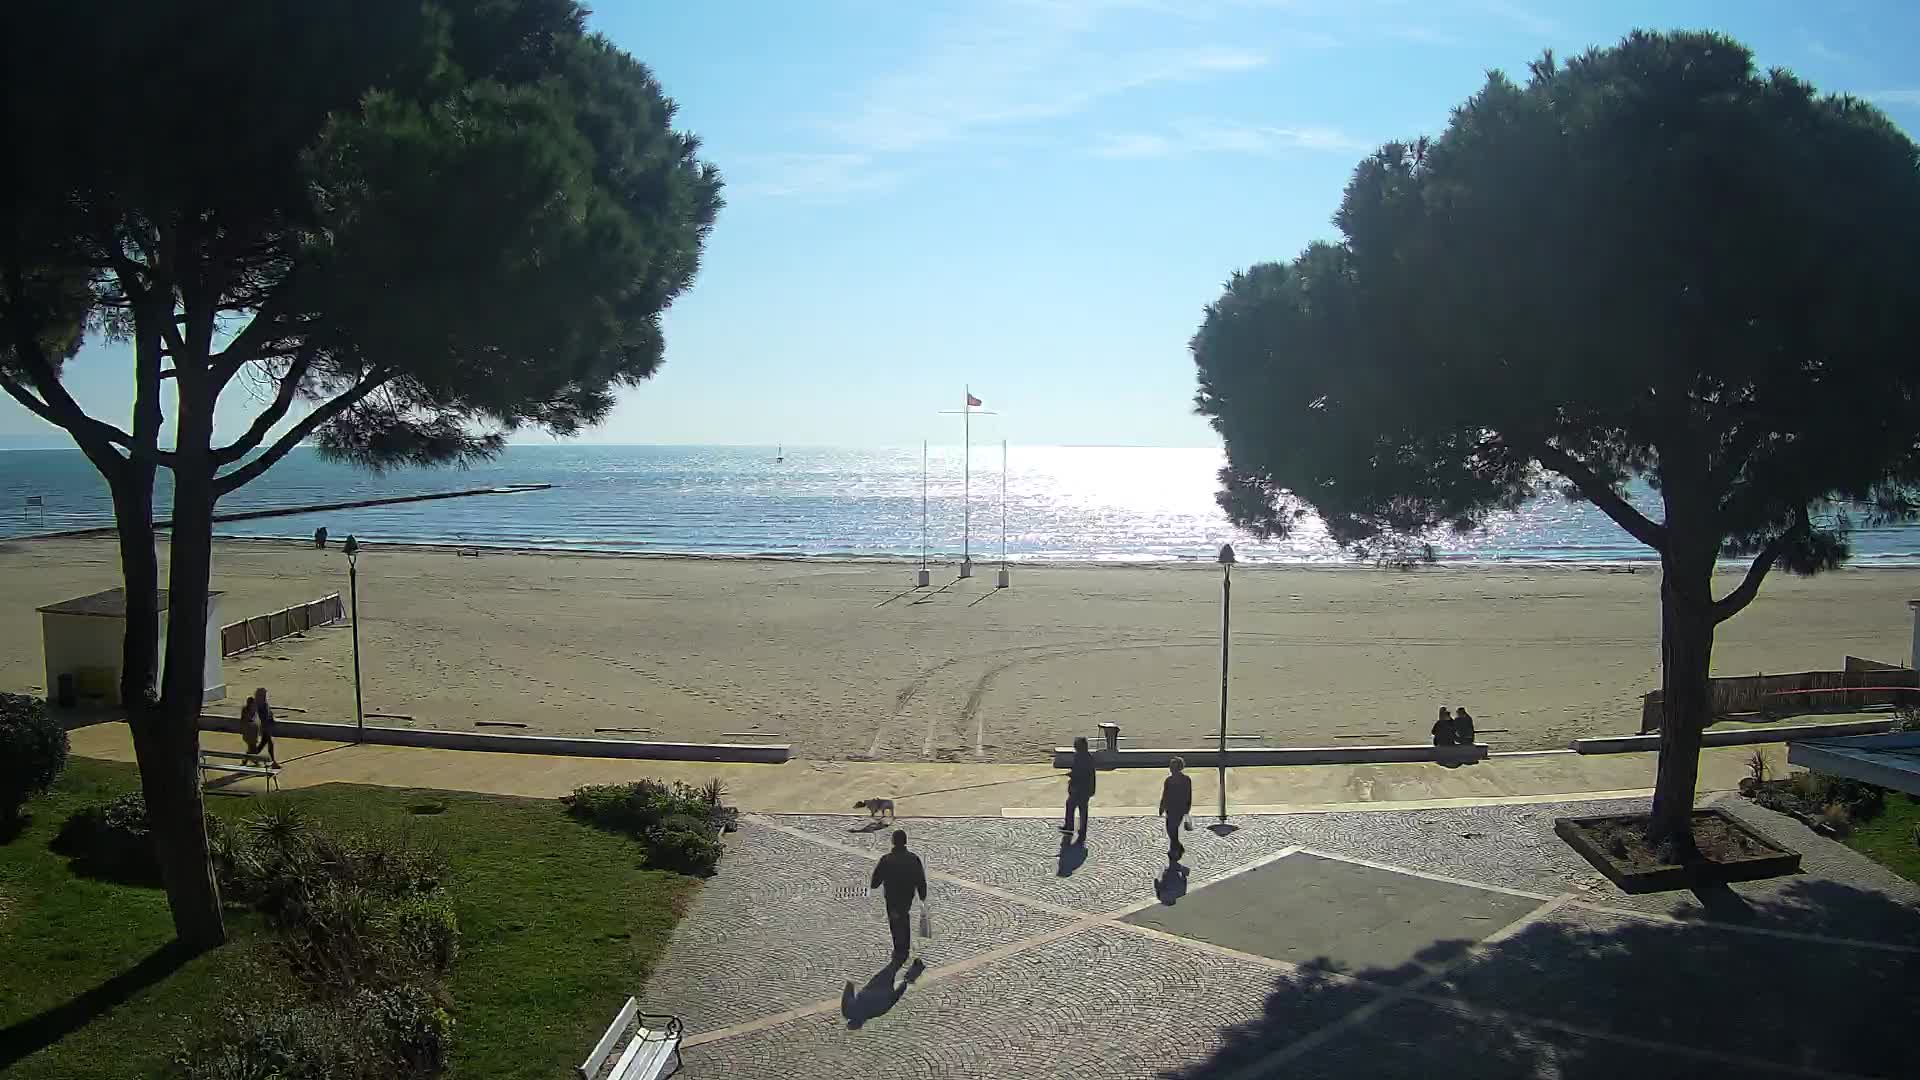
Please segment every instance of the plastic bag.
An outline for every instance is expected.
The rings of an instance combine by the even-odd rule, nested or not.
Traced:
[[[932,938],[929,906],[923,901],[921,905],[918,932],[921,938]]]

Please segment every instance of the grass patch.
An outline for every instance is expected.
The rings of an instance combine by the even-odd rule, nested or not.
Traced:
[[[1915,830],[1920,827],[1920,802],[1910,796],[1889,792],[1883,811],[1871,820],[1855,823],[1851,833],[1842,840],[1848,846],[1911,881],[1920,883],[1920,844],[1915,843]]]
[[[450,1077],[541,1078],[563,1075],[591,1046],[626,995],[638,992],[696,884],[692,878],[639,868],[643,854],[632,840],[571,822],[555,801],[328,784],[271,797],[342,831],[402,831],[444,852],[452,871],[450,887],[462,932],[459,958],[448,979],[456,1024]],[[183,963],[163,949],[173,936],[164,896],[158,889],[80,877],[48,845],[69,814],[139,786],[132,765],[75,759],[53,791],[29,805],[32,821],[0,854],[0,1071],[23,1080],[159,1076],[188,1039],[220,1024],[223,1010],[272,999],[274,986],[292,980],[270,953],[264,920],[248,911],[228,910],[229,945]],[[260,807],[267,799],[211,796],[210,811],[235,821]]]

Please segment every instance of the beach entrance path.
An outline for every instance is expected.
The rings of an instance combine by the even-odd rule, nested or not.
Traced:
[[[645,990],[647,1008],[677,1013],[688,1023],[685,1076],[798,1080],[885,1077],[1103,1078],[1678,1076],[1741,1074],[1827,1077],[1916,1075],[1920,1054],[1906,1020],[1920,1011],[1920,888],[1774,814],[1727,801],[1806,854],[1804,874],[1710,893],[1629,897],[1614,890],[1550,833],[1554,815],[1610,809],[1596,802],[1245,818],[1225,837],[1201,828],[1186,834],[1188,877],[1164,876],[1165,836],[1155,819],[1096,819],[1086,850],[1063,849],[1050,820],[958,818],[902,821],[930,870],[933,938],[916,939],[918,966],[888,970],[886,925],[862,887],[891,830],[846,817],[753,815],[745,820]]]

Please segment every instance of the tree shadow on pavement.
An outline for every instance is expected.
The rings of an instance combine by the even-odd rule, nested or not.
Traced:
[[[1742,931],[1708,919],[1677,923],[1631,919],[1570,905],[1448,966],[1444,975],[1382,1005],[1383,997],[1458,955],[1459,942],[1438,942],[1402,968],[1343,972],[1375,985],[1356,984],[1310,969],[1277,978],[1258,1019],[1220,1032],[1225,1044],[1199,1065],[1160,1073],[1166,1080],[1204,1080],[1252,1074],[1435,1078],[1680,1076],[1783,1068],[1879,1076],[1920,1076],[1920,1046],[1909,1022],[1920,1015],[1920,953],[1792,936],[1815,935],[1910,947],[1920,942],[1920,911],[1881,894],[1819,879],[1790,883],[1771,896],[1743,898],[1743,926],[1771,926],[1785,933]]]
[[[0,1073],[21,1059],[52,1045],[171,975],[196,954],[190,949],[175,941],[163,945],[123,972],[63,1003],[0,1030]]]

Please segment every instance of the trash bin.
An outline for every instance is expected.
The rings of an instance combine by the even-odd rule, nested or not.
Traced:
[[[1105,748],[1108,752],[1117,752],[1120,727],[1117,723],[1107,722],[1102,722],[1097,725],[1104,738]]]

